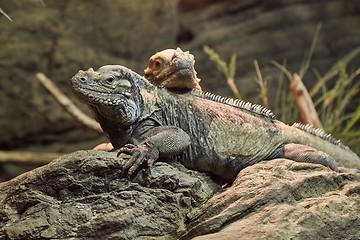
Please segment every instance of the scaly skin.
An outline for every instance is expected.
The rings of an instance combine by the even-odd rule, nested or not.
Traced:
[[[188,92],[194,89],[201,90],[199,83],[201,80],[197,77],[197,73],[194,67],[195,62],[194,57],[189,51],[184,52],[179,48],[175,49],[167,49],[157,53],[150,57],[149,61],[149,65],[144,71],[144,77],[155,86],[163,87],[167,89],[172,92],[180,94]],[[104,151],[110,151],[114,148],[111,143],[104,143],[93,148],[93,150]]]
[[[190,51],[183,52],[180,48],[175,49],[167,49],[157,53],[150,57],[149,62],[149,66],[144,70],[145,78],[153,84],[157,86],[165,87],[170,91],[177,93],[183,93],[188,92],[192,89],[202,90],[199,84],[200,80],[197,76],[194,66],[195,63],[194,56],[188,52]]]
[[[130,176],[144,161],[150,164],[160,158],[174,158],[188,168],[211,173],[225,180],[232,181],[241,169],[264,160],[269,160],[277,158],[287,158],[295,161],[316,163],[324,165],[336,171],[338,170],[335,160],[345,167],[353,167],[360,168],[360,160],[358,156],[341,144],[333,143],[295,127],[289,126],[277,120],[235,107],[230,104],[207,99],[195,90],[184,94],[176,94],[154,86],[138,74],[122,66],[102,66],[99,70],[79,71],[71,80],[73,92],[79,99],[90,107],[114,147],[118,149],[120,153],[128,153],[133,155],[125,166]]]

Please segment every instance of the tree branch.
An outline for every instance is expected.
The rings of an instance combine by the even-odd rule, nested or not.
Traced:
[[[290,89],[294,97],[297,108],[299,112],[300,118],[302,123],[306,124],[310,124],[318,128],[323,128],[318,115],[308,91],[302,81],[299,75],[295,73],[290,80]]]
[[[103,131],[98,123],[93,119],[89,117],[85,114],[77,107],[76,107],[70,99],[64,94],[61,91],[53,82],[42,73],[37,73],[36,76],[40,81],[45,88],[50,92],[58,103],[72,116],[78,121],[82,124],[89,128],[101,133],[103,132]]]
[[[23,163],[32,164],[46,164],[55,159],[63,155],[64,154],[58,153],[52,153],[40,152],[20,151],[0,151],[0,163],[9,162]]]

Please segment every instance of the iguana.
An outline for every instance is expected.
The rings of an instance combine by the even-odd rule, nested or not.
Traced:
[[[197,73],[194,68],[195,60],[193,55],[188,51],[184,52],[179,48],[175,49],[167,49],[157,53],[150,57],[149,61],[149,65],[144,71],[144,77],[154,85],[167,88],[169,91],[177,93],[183,93],[188,92],[193,89],[201,90],[199,83],[201,80],[197,77]]]
[[[145,162],[150,165],[159,158],[174,158],[188,168],[211,173],[227,181],[233,180],[241,169],[264,160],[269,160],[277,158],[287,158],[295,161],[321,164],[338,172],[336,161],[346,167],[360,168],[360,158],[348,148],[330,135],[308,125],[296,124],[292,126],[287,125],[277,120],[272,112],[259,105],[255,105],[244,101],[221,97],[207,92],[195,90],[182,94],[177,94],[155,86],[150,83],[138,74],[125,67],[117,65],[106,65],[95,71],[91,68],[86,71],[80,70],[71,80],[72,89],[77,98],[89,106],[112,144],[121,153],[127,153],[132,155],[124,166],[130,176]]]
[[[179,48],[175,49],[167,49],[156,53],[149,58],[149,63],[148,67],[144,71],[144,77],[151,83],[156,86],[163,87],[167,89],[172,92],[180,94],[188,92],[194,89],[202,90],[199,84],[201,80],[197,77],[197,73],[195,70],[195,60],[193,55],[188,51],[184,52]],[[93,150],[104,151],[110,151],[114,149],[111,143],[102,143],[93,148]]]

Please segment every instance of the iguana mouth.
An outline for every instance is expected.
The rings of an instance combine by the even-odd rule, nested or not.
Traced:
[[[99,105],[116,106],[120,106],[125,105],[127,101],[125,96],[122,94],[117,94],[115,98],[113,93],[107,93],[96,91],[91,90],[93,89],[88,89],[84,88],[79,91],[80,90],[73,90],[74,93],[76,97],[80,100],[89,104]]]
[[[157,75],[151,75],[153,74],[152,72],[150,73],[145,74],[145,78],[148,78],[154,81],[162,81],[171,77],[175,77],[173,78],[184,76],[186,73],[188,76],[189,68],[186,66],[182,66],[184,67],[178,68],[173,67],[177,70],[175,71],[171,71],[163,72]]]

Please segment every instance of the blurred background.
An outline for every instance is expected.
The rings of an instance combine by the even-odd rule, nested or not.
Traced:
[[[43,159],[41,153],[63,154],[81,149],[90,149],[107,139],[102,134],[86,128],[72,118],[53,98],[36,77],[36,73],[41,72],[47,76],[86,113],[92,115],[72,96],[68,79],[81,69],[96,68],[108,64],[121,64],[143,74],[150,56],[163,49],[180,47],[191,52],[195,57],[197,70],[203,89],[225,96],[233,96],[220,65],[204,51],[204,46],[208,46],[227,64],[233,56],[234,80],[242,97],[253,102],[260,102],[259,74],[256,70],[253,60],[257,60],[269,101],[269,108],[276,109],[276,114],[282,116],[284,112],[293,112],[289,118],[280,118],[290,124],[294,121],[298,121],[296,111],[284,109],[292,104],[291,96],[287,97],[289,81],[284,74],[284,69],[291,73],[299,72],[308,64],[307,70],[301,77],[309,90],[327,75],[326,84],[317,95],[320,118],[327,119],[332,116],[337,119],[324,125],[325,129],[347,139],[341,129],[352,129],[350,145],[359,146],[359,104],[360,30],[360,1],[356,0],[170,0],[77,0],[73,1],[43,0],[0,0],[0,180],[5,181],[23,172],[46,163],[48,158]],[[324,107],[322,96],[333,97],[333,102],[341,101],[350,89],[355,89],[346,101],[332,106],[330,110]],[[334,88],[343,93],[339,94],[330,91]],[[285,68],[280,69],[274,61]],[[338,109],[338,116],[332,113]],[[350,128],[347,119],[352,121]]]

